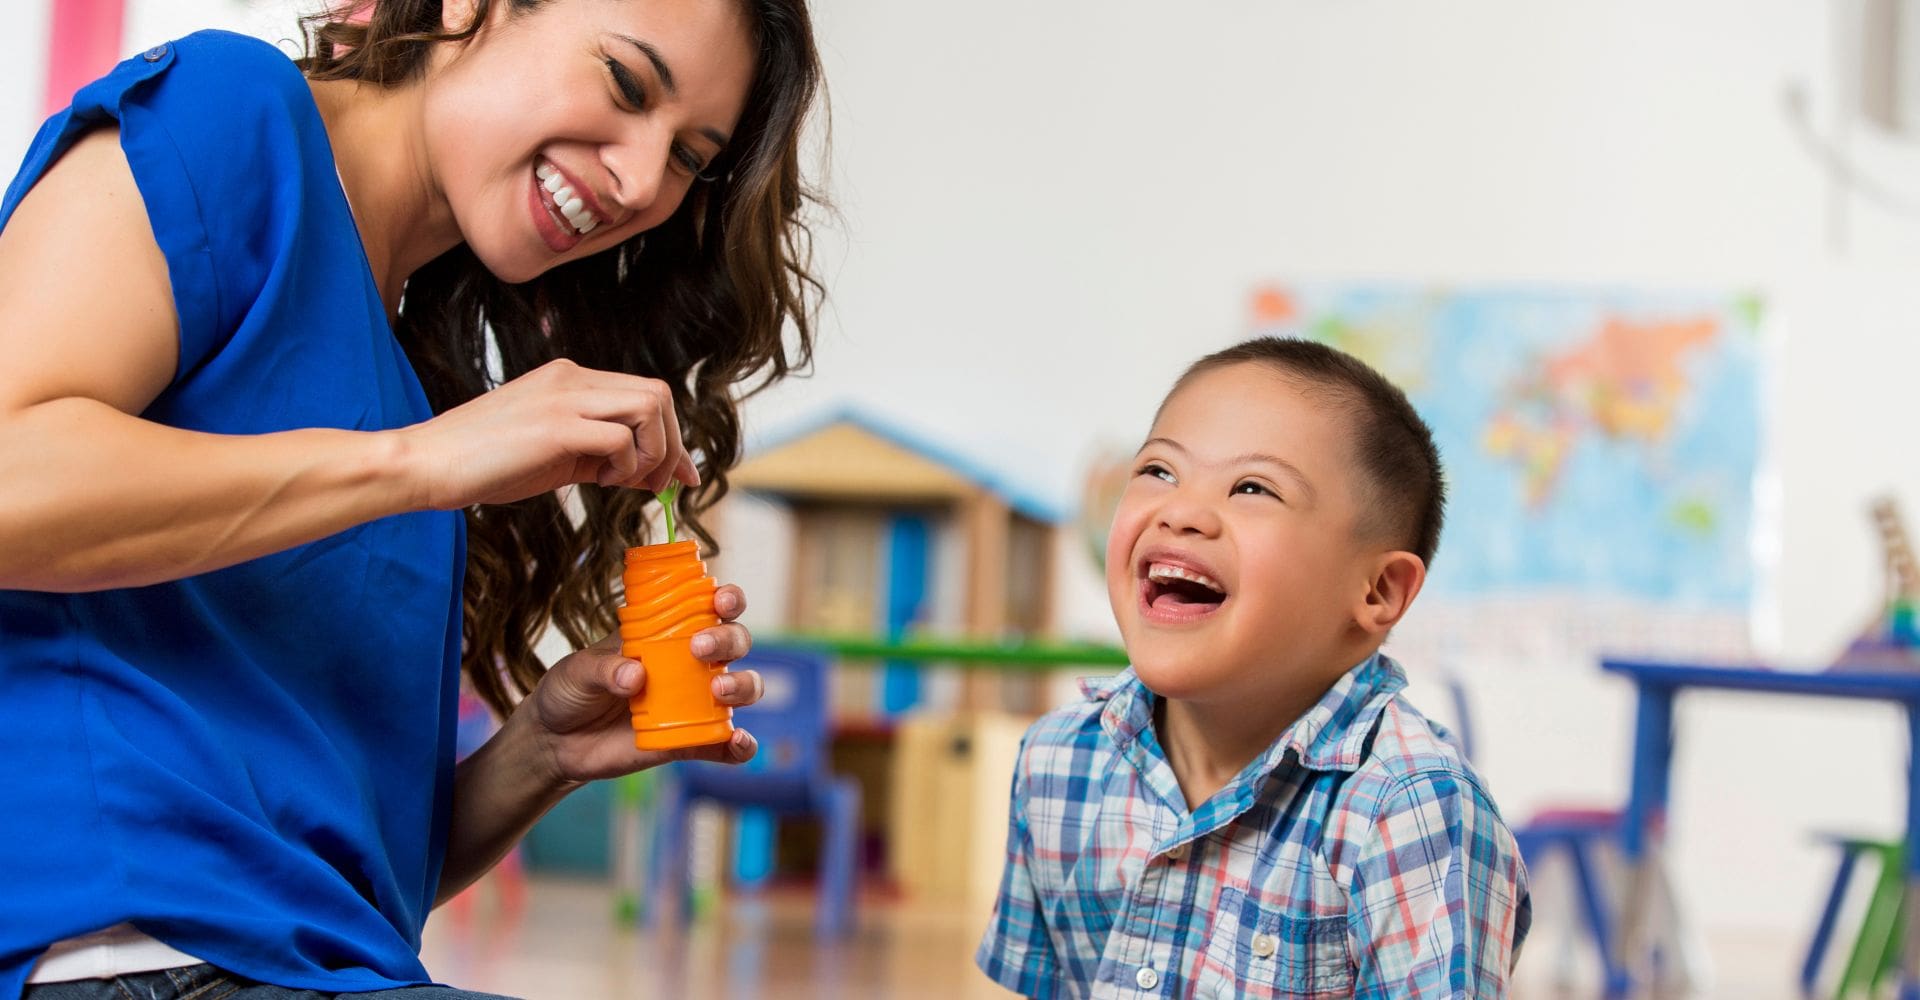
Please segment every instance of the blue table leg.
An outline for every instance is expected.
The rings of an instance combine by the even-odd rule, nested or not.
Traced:
[[[1903,864],[1906,878],[1905,901],[1906,919],[1900,950],[1900,1000],[1920,1000],[1920,909],[1915,908],[1920,905],[1920,767],[1920,722],[1920,703],[1909,702],[1906,706],[1909,732],[1909,793]]]
[[[1631,787],[1622,836],[1622,850],[1630,872],[1630,882],[1618,914],[1619,923],[1613,938],[1613,957],[1606,972],[1606,997],[1624,997],[1630,992],[1633,966],[1644,953],[1644,930],[1652,910],[1653,890],[1657,877],[1653,827],[1667,811],[1673,738],[1672,727],[1674,689],[1641,681],[1638,686]]]

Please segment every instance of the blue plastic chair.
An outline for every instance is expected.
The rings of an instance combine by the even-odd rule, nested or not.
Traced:
[[[1604,997],[1622,997],[1629,991],[1632,981],[1627,969],[1616,962],[1613,936],[1616,916],[1600,871],[1600,851],[1605,844],[1618,843],[1623,833],[1624,810],[1615,808],[1557,808],[1542,811],[1510,828],[1523,861],[1530,869],[1552,854],[1563,854],[1573,870],[1580,898],[1580,909],[1603,979]],[[1449,671],[1444,676],[1456,718],[1453,734],[1463,755],[1470,761],[1474,758],[1473,716],[1465,682]]]
[[[830,734],[826,686],[827,661],[819,655],[791,650],[757,649],[735,667],[760,671],[766,689],[758,704],[736,711],[735,724],[752,732],[761,744],[754,765],[744,767],[695,762],[676,763],[661,795],[658,849],[653,852],[654,876],[649,882],[658,904],[668,892],[679,896],[674,912],[683,922],[690,910],[691,878],[687,832],[690,808],[697,802],[712,802],[738,810],[761,810],[776,817],[819,817],[823,830],[820,863],[821,911],[816,930],[821,937],[841,936],[852,930],[857,884],[861,792],[855,780],[830,772]],[[645,908],[648,922],[665,907],[656,905]]]

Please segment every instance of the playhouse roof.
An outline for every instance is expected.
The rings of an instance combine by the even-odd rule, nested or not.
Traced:
[[[729,475],[736,487],[789,498],[915,502],[955,502],[984,490],[997,496],[1018,514],[1051,524],[1066,521],[1066,513],[948,447],[866,413],[846,407],[761,442]]]

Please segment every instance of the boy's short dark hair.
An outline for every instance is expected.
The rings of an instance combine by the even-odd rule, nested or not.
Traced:
[[[1444,520],[1445,494],[1444,474],[1432,432],[1399,388],[1361,360],[1322,343],[1292,338],[1258,337],[1203,357],[1186,370],[1168,394],[1168,398],[1201,373],[1245,363],[1263,364],[1306,391],[1324,394],[1353,417],[1354,456],[1362,477],[1361,533],[1368,537],[1385,537],[1431,566]]]

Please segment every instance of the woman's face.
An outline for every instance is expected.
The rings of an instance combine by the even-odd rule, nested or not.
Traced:
[[[554,0],[527,13],[512,13],[508,0],[496,0],[481,33],[438,65],[427,81],[423,105],[429,180],[445,198],[463,238],[489,270],[508,283],[528,280],[557,265],[608,249],[668,219],[729,141],[752,84],[754,54],[739,0]],[[472,14],[461,0],[449,0],[446,27],[460,28]]]

